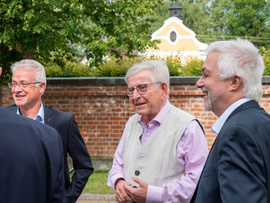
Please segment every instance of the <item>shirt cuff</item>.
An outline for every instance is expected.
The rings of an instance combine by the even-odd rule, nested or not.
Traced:
[[[162,187],[152,186],[153,185],[148,185],[147,197],[146,198],[146,203],[154,203],[161,202],[162,196]]]
[[[125,180],[125,179],[121,177],[117,179],[116,180],[114,183],[114,188],[116,191],[116,186],[119,181],[121,180]]]
[[[124,177],[118,174],[117,174],[113,176],[108,178],[108,180],[107,185],[114,189],[115,191],[115,187],[114,187],[117,180],[121,178],[125,179],[124,178]]]

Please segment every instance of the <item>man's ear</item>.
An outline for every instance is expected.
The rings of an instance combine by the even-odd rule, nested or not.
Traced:
[[[162,82],[160,86],[161,86],[162,94],[162,99],[166,99],[167,97],[167,84],[164,82]]]
[[[43,94],[45,90],[46,85],[45,82],[41,82],[40,85],[39,84],[41,94]]]
[[[242,87],[242,78],[240,76],[236,75],[235,74],[232,78],[231,85],[231,90],[235,91],[236,90],[237,90]]]

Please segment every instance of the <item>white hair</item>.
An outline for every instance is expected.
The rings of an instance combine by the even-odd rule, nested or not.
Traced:
[[[23,68],[25,70],[34,69],[35,75],[35,80],[39,82],[44,82],[46,87],[46,75],[44,67],[38,62],[34,60],[28,59],[24,59],[18,62],[15,62],[11,67],[12,74],[19,68]]]
[[[209,45],[205,51],[208,54],[215,51],[220,53],[217,64],[220,77],[224,80],[230,78],[234,75],[237,75],[241,77],[243,82],[243,92],[247,98],[253,99],[259,102],[262,97],[263,93],[262,88],[262,76],[265,68],[264,64],[263,59],[259,51],[250,41],[241,39],[225,41],[220,41],[214,42]]]
[[[128,85],[128,79],[130,76],[142,71],[147,70],[148,70],[152,73],[150,76],[151,79],[153,83],[158,82],[163,82],[167,84],[167,98],[169,97],[170,87],[170,77],[168,68],[165,61],[161,60],[150,60],[143,62],[134,64],[133,66],[129,68],[124,79],[125,79],[125,81]]]

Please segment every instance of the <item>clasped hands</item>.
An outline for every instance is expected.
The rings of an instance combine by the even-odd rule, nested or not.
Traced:
[[[135,176],[131,178],[135,181],[134,182],[138,183],[139,187],[135,188],[133,188],[131,184],[124,180],[120,180],[116,185],[115,187],[116,191],[115,196],[115,200],[122,203],[133,202],[139,203],[140,202],[145,202],[148,188],[148,184],[139,178]]]

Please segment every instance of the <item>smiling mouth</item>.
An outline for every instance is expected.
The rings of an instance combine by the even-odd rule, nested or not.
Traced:
[[[135,103],[135,106],[141,106],[145,104],[146,104],[146,102],[142,102],[140,103]]]
[[[139,106],[144,105],[146,103],[137,103],[134,105]]]
[[[208,91],[204,88],[201,89],[201,90],[204,95],[204,96],[208,96]]]
[[[16,98],[22,98],[26,96],[23,95],[15,95]]]

